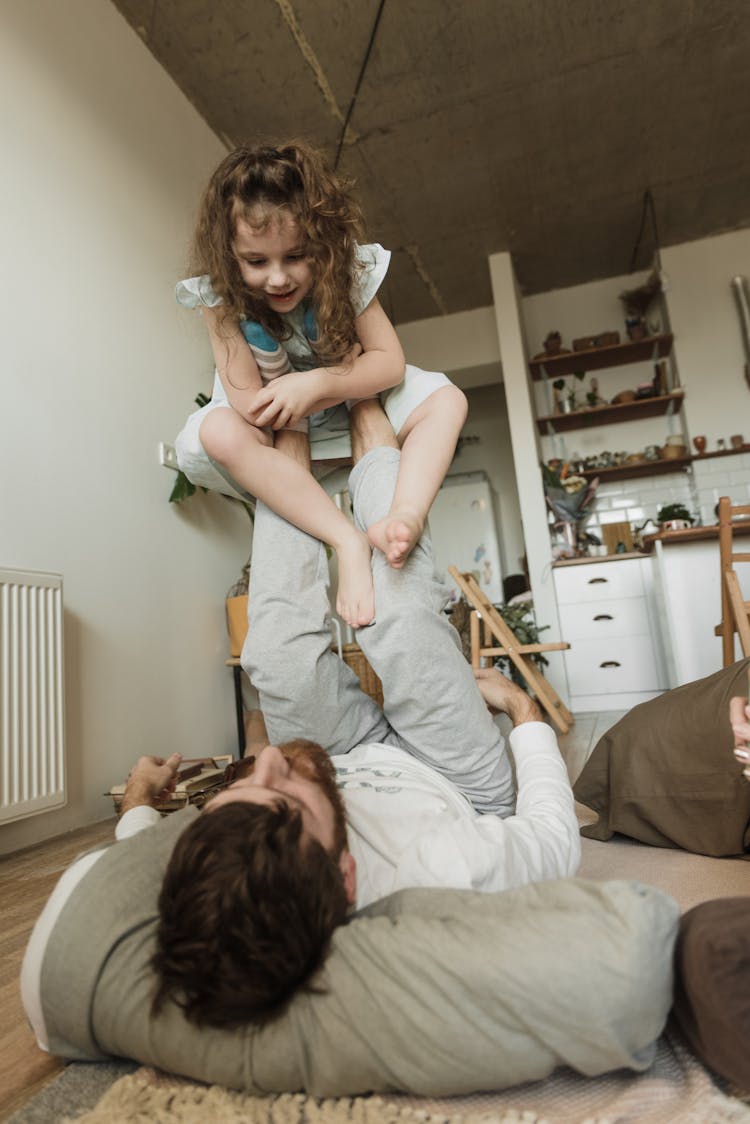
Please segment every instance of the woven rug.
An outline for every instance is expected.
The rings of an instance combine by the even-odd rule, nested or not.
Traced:
[[[92,1110],[81,1116],[65,1118],[68,1124],[156,1124],[274,1124],[750,1124],[750,1106],[720,1088],[675,1035],[666,1034],[660,1039],[654,1065],[644,1074],[636,1075],[623,1071],[590,1080],[563,1069],[542,1082],[531,1083],[499,1093],[456,1098],[433,1099],[394,1095],[320,1100],[302,1095],[255,1097],[175,1078],[145,1067],[117,1081]]]

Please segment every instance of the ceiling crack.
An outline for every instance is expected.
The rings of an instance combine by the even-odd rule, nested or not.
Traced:
[[[438,308],[443,315],[448,315],[448,309],[439,290],[425,268],[420,256],[417,244],[408,244],[403,247],[404,251],[409,257],[418,275],[426,287]]]
[[[316,82],[332,114],[340,123],[344,125],[345,117],[337,102],[322,66],[302,30],[289,0],[274,0],[283,18],[303,57],[312,71]],[[347,143],[353,143],[358,139],[356,134],[351,128],[347,127],[346,138]]]

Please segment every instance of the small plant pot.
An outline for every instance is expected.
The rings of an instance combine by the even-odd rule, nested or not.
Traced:
[[[676,531],[691,528],[691,523],[683,519],[671,519],[665,521],[660,524],[660,531]]]

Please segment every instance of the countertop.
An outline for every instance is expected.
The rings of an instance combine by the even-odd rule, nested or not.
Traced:
[[[712,525],[700,526],[677,530],[660,532],[645,536],[643,540],[645,551],[649,552],[658,540],[665,545],[678,545],[691,542],[718,539],[719,535],[719,527],[717,523]],[[750,535],[750,520],[733,523],[733,536]]]
[[[643,550],[595,557],[587,556],[557,560],[552,564],[555,568],[564,566],[611,562],[644,557],[652,552],[657,541],[661,542],[664,546],[719,539],[719,524],[686,528],[681,530],[658,532],[643,537]],[[733,523],[733,536],[750,536],[750,519]]]

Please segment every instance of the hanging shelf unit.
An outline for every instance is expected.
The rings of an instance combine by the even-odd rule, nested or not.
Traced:
[[[544,416],[537,419],[537,428],[541,434],[552,435],[557,433],[671,414],[681,407],[684,392],[680,389],[665,395],[654,396],[616,405],[604,405],[563,413]]]
[[[565,352],[551,356],[538,357],[528,362],[532,377],[536,381],[561,377],[581,371],[590,372],[651,360],[655,361],[670,354],[674,336],[670,333],[665,333],[634,341],[627,341],[593,349]]]

